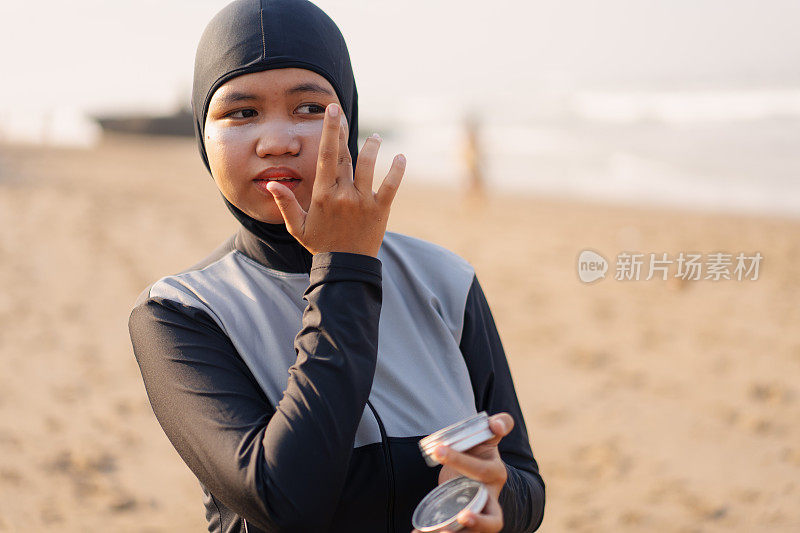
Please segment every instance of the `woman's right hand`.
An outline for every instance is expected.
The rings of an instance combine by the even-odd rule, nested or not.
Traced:
[[[348,127],[340,106],[334,103],[327,106],[324,119],[315,179],[308,212],[302,208],[292,192],[286,186],[274,181],[266,186],[275,199],[288,230],[301,244],[313,254],[325,252],[346,252],[369,255],[376,257],[385,233],[390,207],[405,171],[405,157],[401,154],[396,156],[377,193],[372,190],[375,163],[381,139],[375,134],[367,139],[359,155],[354,175],[348,144]]]

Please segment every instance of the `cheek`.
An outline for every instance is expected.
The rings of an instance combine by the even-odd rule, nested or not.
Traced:
[[[323,126],[323,120],[309,121],[296,123],[291,126],[291,136],[299,141],[301,146],[300,160],[296,162],[300,166],[301,174],[307,179],[312,179],[315,174],[322,132]]]
[[[307,121],[294,123],[290,128],[290,134],[296,137],[300,137],[307,141],[314,141],[318,145],[321,137],[323,124],[323,120],[314,120],[312,121]]]
[[[242,156],[252,145],[254,134],[251,128],[241,127],[216,128],[206,126],[204,143],[212,171],[215,175],[219,171],[236,168],[237,164],[245,160]]]

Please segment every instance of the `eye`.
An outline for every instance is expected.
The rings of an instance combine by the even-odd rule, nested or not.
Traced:
[[[230,112],[223,116],[225,118],[244,119],[253,117],[257,114],[255,110],[247,108],[249,109],[242,109]]]
[[[325,107],[318,104],[303,104],[298,107],[298,109],[307,108],[311,108],[310,112],[303,114],[324,114],[325,110]]]

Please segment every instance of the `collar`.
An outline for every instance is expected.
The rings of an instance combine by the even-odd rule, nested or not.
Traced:
[[[276,235],[258,235],[251,230],[242,225],[236,234],[234,240],[234,247],[239,251],[255,261],[269,268],[291,273],[310,273],[312,254],[306,249],[292,236],[287,232],[284,225],[268,225],[272,226],[280,226],[285,234],[281,236],[279,228],[272,228],[278,231]]]

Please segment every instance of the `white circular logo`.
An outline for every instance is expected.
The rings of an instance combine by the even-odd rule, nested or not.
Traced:
[[[583,250],[578,257],[577,265],[578,275],[581,281],[585,283],[590,283],[600,279],[604,278],[608,268],[608,261],[601,255],[591,250]]]

